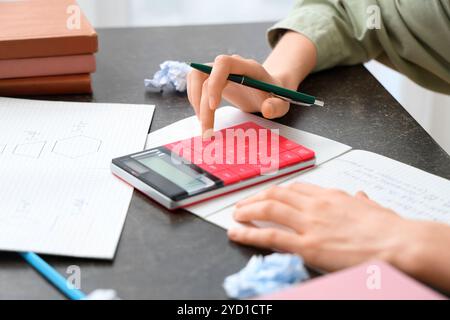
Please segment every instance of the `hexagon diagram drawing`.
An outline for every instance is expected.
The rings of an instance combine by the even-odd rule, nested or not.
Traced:
[[[71,137],[59,140],[55,144],[52,152],[58,155],[66,157],[72,159],[74,159],[90,155],[98,152],[101,146],[102,141],[98,139],[86,136],[79,135],[77,136]]]
[[[42,141],[40,142],[34,142],[18,144],[14,149],[13,152],[14,155],[32,158],[38,159],[40,156],[46,144],[46,141]]]

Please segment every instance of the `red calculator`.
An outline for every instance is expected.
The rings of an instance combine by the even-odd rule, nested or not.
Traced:
[[[113,173],[148,196],[169,209],[184,207],[301,170],[314,166],[315,162],[315,152],[278,134],[277,130],[270,130],[252,122],[246,122],[215,132],[211,138],[205,139],[198,136],[118,158],[112,160],[111,168]]]

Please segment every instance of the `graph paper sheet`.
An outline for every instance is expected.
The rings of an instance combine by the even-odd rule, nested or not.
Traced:
[[[133,189],[109,173],[112,158],[139,151],[143,149],[155,106],[140,105],[56,102],[0,98],[0,250],[13,251],[33,251],[39,253],[90,258],[113,259],[126,216]]]

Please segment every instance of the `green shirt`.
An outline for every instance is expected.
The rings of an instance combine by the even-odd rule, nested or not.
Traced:
[[[318,58],[315,72],[338,65],[353,65],[376,59],[394,68],[407,76],[418,84],[435,91],[450,94],[450,0],[298,0],[289,16],[268,30],[269,42],[273,47],[286,30],[293,30],[306,36],[315,44],[318,54]]]

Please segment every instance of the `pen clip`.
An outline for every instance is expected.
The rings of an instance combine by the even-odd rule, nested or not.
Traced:
[[[302,106],[307,106],[309,107],[314,105],[310,104],[309,104],[293,100],[286,97],[281,96],[273,93],[271,93],[272,96],[278,98],[279,98],[285,101],[290,103],[291,104]]]

